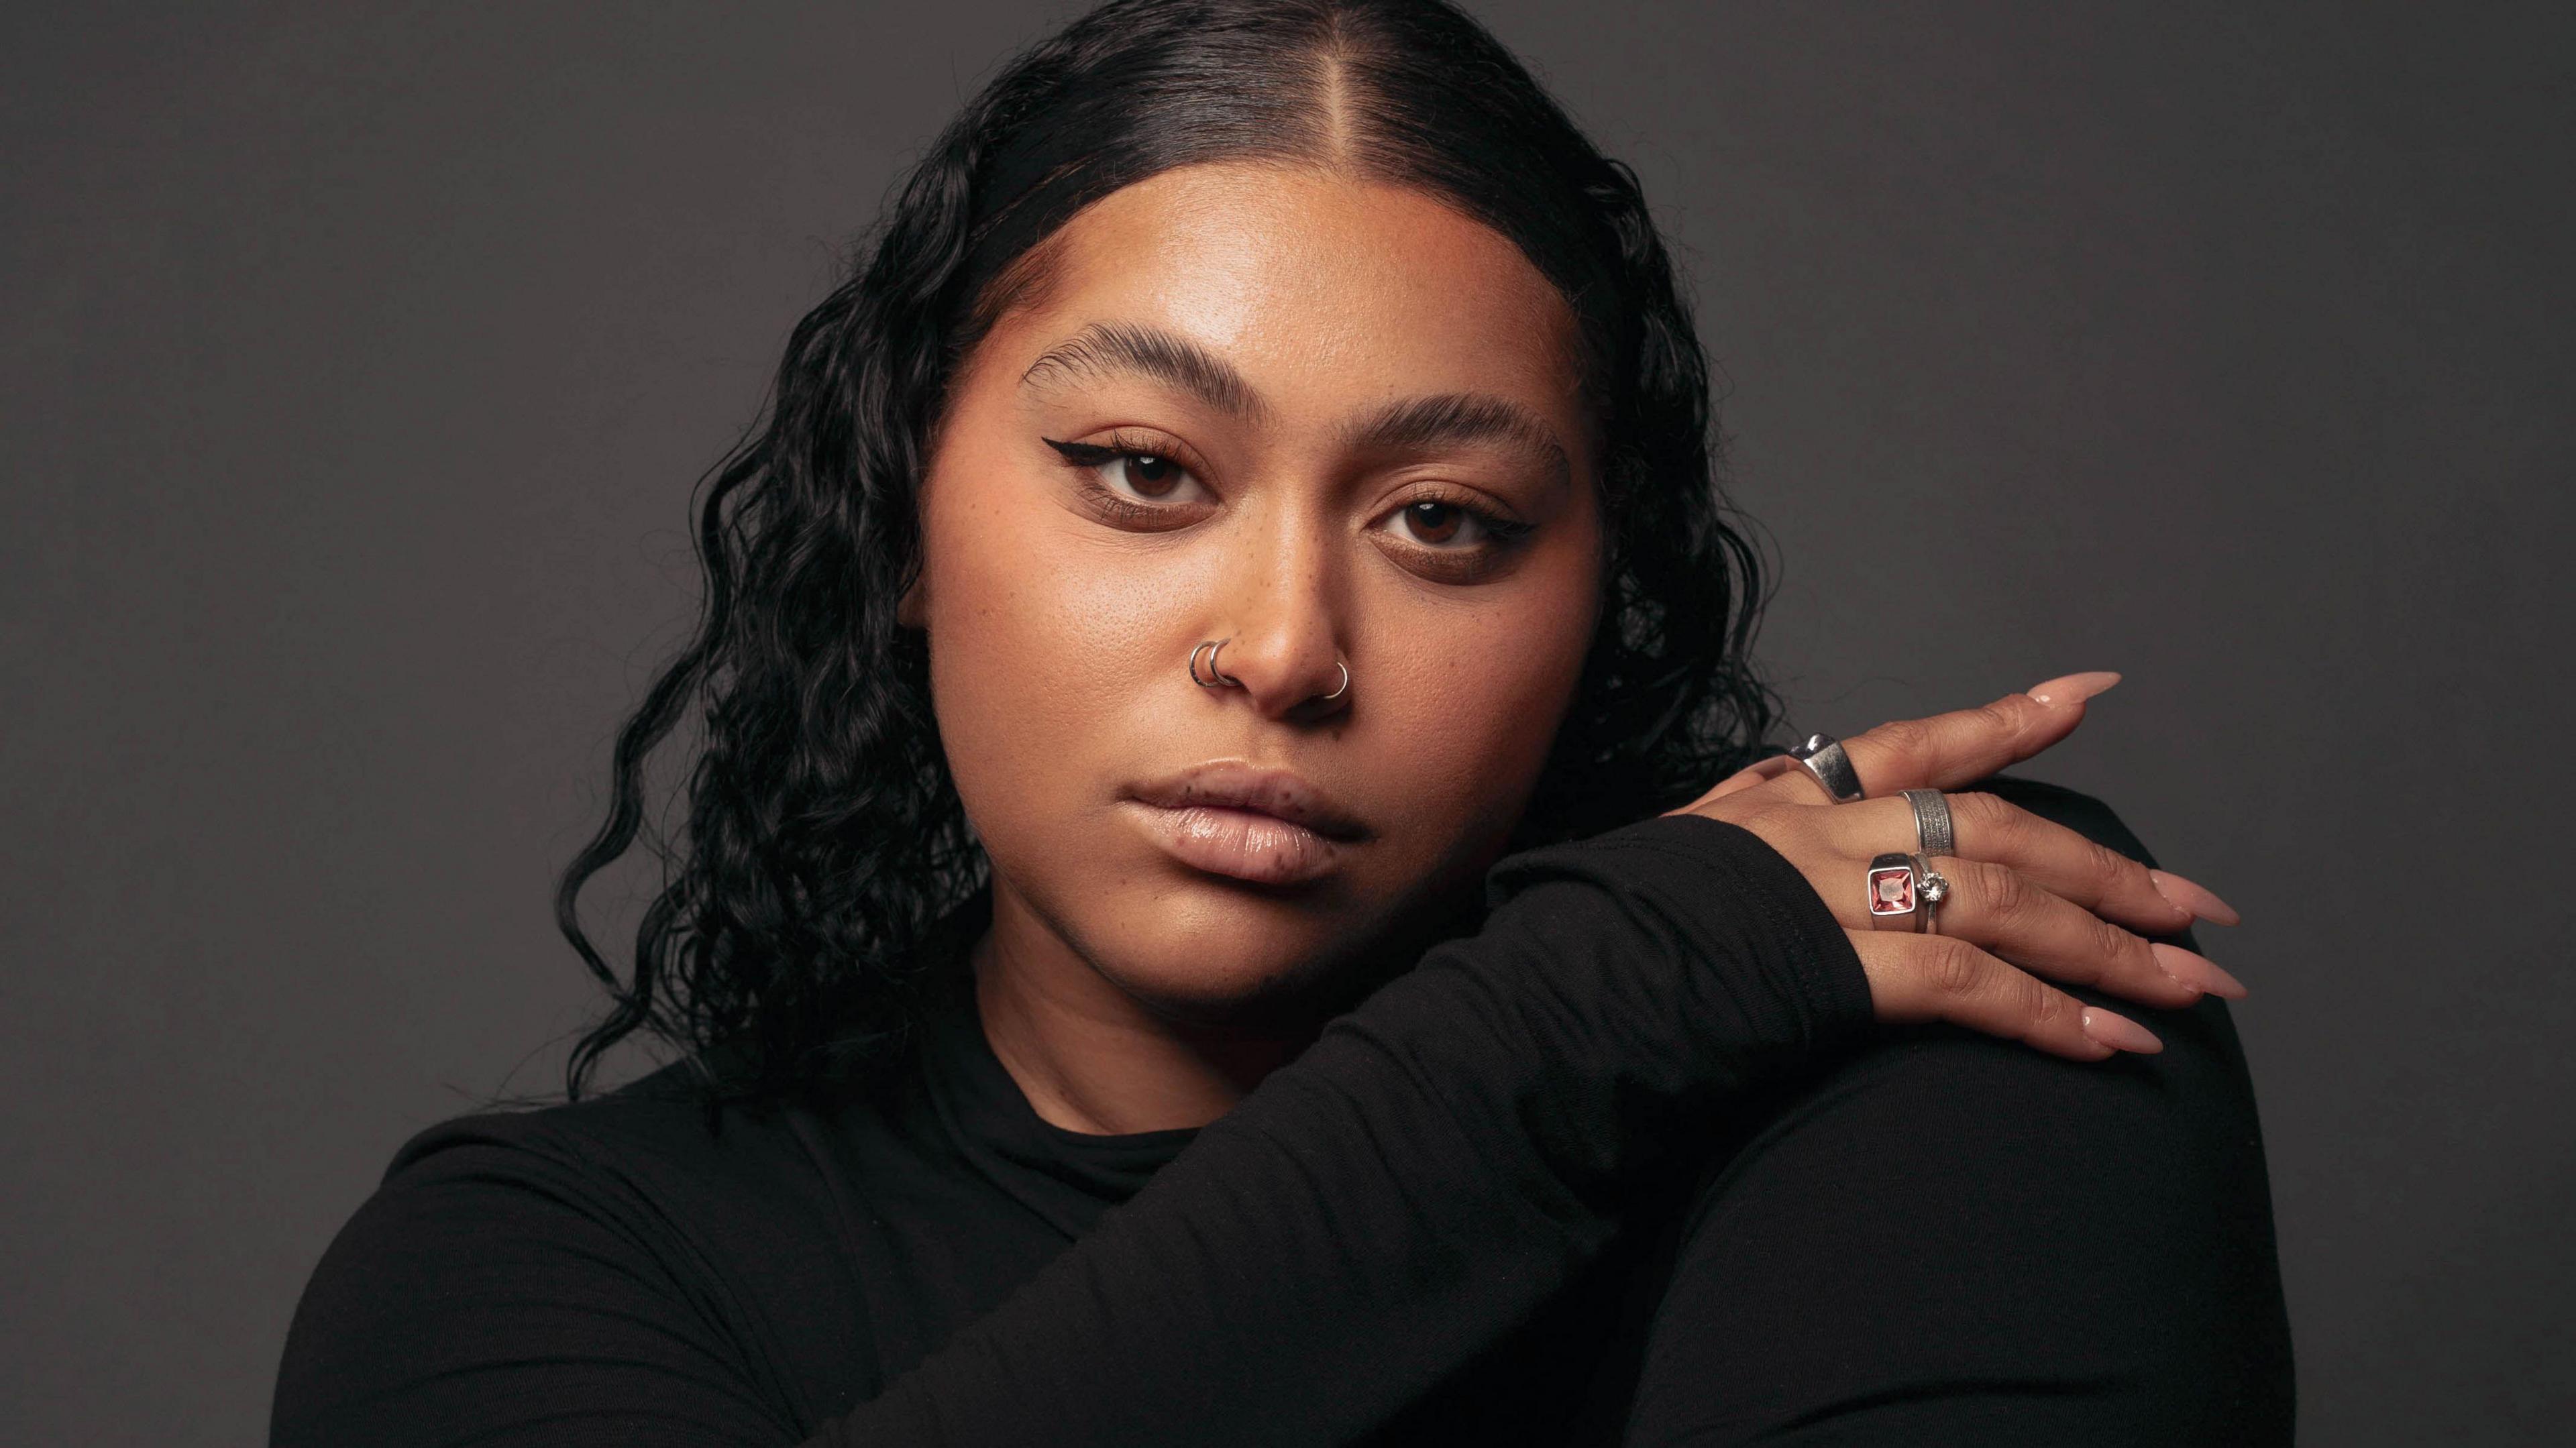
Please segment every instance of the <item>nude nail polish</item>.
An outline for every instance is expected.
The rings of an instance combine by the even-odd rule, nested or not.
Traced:
[[[2118,1050],[2146,1053],[2161,1051],[2161,1040],[2134,1021],[2100,1008],[2087,1006],[2081,1014],[2081,1026],[2088,1038]]]
[[[2230,999],[2243,999],[2248,992],[2246,987],[2233,976],[2204,957],[2173,945],[2157,942],[2150,945],[2151,953],[2168,975],[2185,984]]]
[[[2054,707],[2069,707],[2104,693],[2121,681],[2123,675],[2112,671],[2088,671],[2058,677],[2033,686],[2025,692],[2042,704]]]
[[[2191,913],[2195,918],[2227,926],[2239,925],[2241,917],[2235,909],[2207,889],[2185,878],[2160,870],[2149,870],[2150,882],[2169,902]]]

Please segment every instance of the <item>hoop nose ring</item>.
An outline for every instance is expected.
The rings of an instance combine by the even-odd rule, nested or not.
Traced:
[[[1226,684],[1240,686],[1241,681],[1233,676],[1224,674],[1218,666],[1218,656],[1224,643],[1231,642],[1229,638],[1202,642],[1194,648],[1189,660],[1189,676],[1202,687],[1216,687]],[[1347,690],[1350,680],[1348,665],[1337,658],[1336,663],[1342,679],[1334,692],[1320,697],[1327,701],[1340,698]],[[1200,671],[1200,658],[1203,653],[1208,657],[1208,676],[1203,677]]]
[[[1226,684],[1240,685],[1240,680],[1219,671],[1216,666],[1216,654],[1230,638],[1203,642],[1194,648],[1189,663],[1189,671],[1193,681],[1204,687],[1216,687]],[[1208,654],[1210,678],[1200,677],[1199,660],[1203,652]]]

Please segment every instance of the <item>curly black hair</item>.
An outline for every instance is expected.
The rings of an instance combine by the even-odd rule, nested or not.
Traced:
[[[921,561],[916,496],[960,362],[1000,317],[1043,291],[1056,231],[1090,201],[1172,166],[1237,159],[1322,166],[1432,194],[1513,240],[1566,298],[1577,318],[1606,528],[1601,618],[1574,701],[1510,848],[1579,837],[1679,806],[1763,750],[1780,708],[1747,659],[1762,602],[1760,555],[1722,495],[1707,363],[1666,251],[1629,166],[1601,154],[1527,70],[1477,22],[1442,0],[1110,0],[1013,59],[961,112],[898,185],[842,283],[795,327],[761,419],[710,476],[695,534],[706,585],[697,629],[617,735],[608,817],[557,882],[557,923],[614,1003],[571,1052],[565,1096],[577,1100],[603,1052],[639,1030],[684,1051],[710,1103],[771,1098],[846,1068],[891,1069],[903,1060],[941,959],[922,947],[950,911],[990,880],[946,765],[930,695],[925,639],[895,616]],[[620,980],[580,926],[582,887],[642,839],[661,857],[664,882],[639,923],[631,979]],[[680,841],[647,830],[647,764],[684,720],[700,725]]]

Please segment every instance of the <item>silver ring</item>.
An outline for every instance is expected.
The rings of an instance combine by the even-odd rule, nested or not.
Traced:
[[[1203,687],[1216,687],[1229,684],[1240,686],[1240,680],[1217,669],[1217,655],[1225,642],[1230,642],[1230,636],[1226,639],[1204,642],[1194,647],[1188,666],[1191,679]],[[1350,678],[1348,666],[1337,659],[1336,663],[1341,672],[1341,683],[1334,692],[1320,697],[1326,700],[1338,699],[1347,689]],[[1210,678],[1200,677],[1199,660],[1202,652],[1207,653]]]
[[[1922,933],[1924,918],[1922,910],[1922,872],[1916,863],[1920,856],[1907,852],[1886,852],[1872,857],[1867,872],[1867,908],[1872,929]]]
[[[1944,795],[1935,789],[1908,789],[1900,792],[1912,809],[1918,836],[1916,851],[1925,856],[1956,855],[1953,820]]]
[[[1911,858],[1919,877],[1918,894],[1922,934],[1938,934],[1937,919],[1940,907],[1951,891],[1951,883],[1932,867],[1925,852],[1917,852]]]
[[[1195,647],[1189,661],[1190,677],[1203,687],[1217,687],[1223,685],[1240,685],[1239,680],[1218,670],[1216,666],[1216,655],[1224,642],[1230,642],[1230,638],[1203,642]],[[1209,653],[1209,671],[1213,678],[1201,678],[1199,671],[1199,658],[1202,651]]]
[[[1866,797],[1856,772],[1841,745],[1833,736],[1817,732],[1787,751],[1827,792],[1836,804],[1858,802]]]

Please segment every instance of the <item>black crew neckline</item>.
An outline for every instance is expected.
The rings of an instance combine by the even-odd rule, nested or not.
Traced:
[[[959,1150],[1000,1186],[1070,1234],[1084,1230],[1099,1208],[1123,1203],[1196,1138],[1202,1127],[1182,1127],[1132,1133],[1100,1134],[1080,1132],[1044,1120],[993,1049],[984,1028],[967,954],[989,919],[989,883],[960,904],[940,926],[942,982],[925,1033],[922,1079]]]

